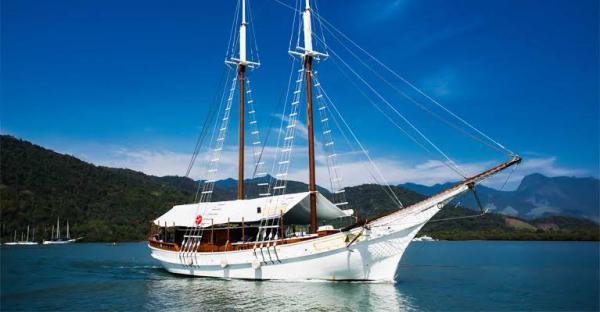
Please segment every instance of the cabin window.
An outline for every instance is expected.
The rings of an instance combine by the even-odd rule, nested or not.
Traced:
[[[261,207],[257,207],[257,213],[261,213]]]

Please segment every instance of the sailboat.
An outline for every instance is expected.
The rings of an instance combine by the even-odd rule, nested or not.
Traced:
[[[231,52],[226,61],[230,83],[225,85],[219,118],[215,118],[212,146],[208,154],[207,176],[199,188],[193,203],[175,206],[151,222],[148,245],[152,256],[169,272],[182,275],[237,279],[268,280],[325,280],[394,281],[399,262],[404,252],[421,228],[455,198],[470,191],[476,195],[475,186],[490,177],[520,162],[521,158],[497,143],[497,148],[507,151],[508,160],[474,175],[464,177],[462,181],[430,197],[411,205],[404,206],[392,190],[381,186],[397,205],[396,210],[368,219],[358,219],[345,197],[345,189],[341,187],[327,112],[333,114],[338,111],[321,84],[315,68],[316,63],[329,57],[328,52],[318,51],[315,43],[325,41],[313,36],[313,20],[330,25],[329,30],[337,30],[313,9],[314,0],[296,1],[303,7],[292,8],[298,16],[297,46],[289,48],[289,53],[300,68],[292,67],[286,105],[281,124],[276,157],[273,166],[273,175],[268,175],[264,169],[263,146],[257,134],[255,112],[247,71],[260,67],[260,60],[248,60],[247,39],[246,0],[239,0],[236,11],[237,29],[232,31]],[[239,104],[239,123],[237,200],[212,201],[219,161],[237,88]],[[287,176],[302,103],[306,105],[306,135],[308,143],[308,190],[300,193],[287,193]],[[330,199],[318,191],[316,183],[314,124],[316,117],[321,121],[322,139],[332,185]],[[247,198],[244,184],[245,120],[248,113],[250,131],[255,160],[254,177],[258,182],[258,198]],[[351,129],[347,127],[349,135],[370,162],[370,157]],[[335,221],[344,219],[353,221],[344,226],[334,226]],[[197,156],[199,150],[197,145],[190,167]],[[375,167],[373,174],[378,176],[382,173]],[[347,126],[346,120],[340,118],[341,126]],[[383,95],[377,94],[383,102]]]
[[[43,243],[44,245],[57,244],[65,244],[72,243],[77,241],[77,239],[71,239],[70,234],[69,226],[69,222],[67,220],[66,231],[66,237],[64,237],[64,238],[60,236],[60,219],[58,216],[57,220],[56,231],[56,236],[54,236],[54,227],[52,227],[52,231],[51,240],[44,240]]]
[[[33,236],[31,242],[29,239],[29,226],[27,226],[27,230],[25,239],[23,239],[23,235],[21,235],[21,240],[17,241],[16,245],[36,245],[39,243],[35,241],[35,229],[33,230],[32,235]]]

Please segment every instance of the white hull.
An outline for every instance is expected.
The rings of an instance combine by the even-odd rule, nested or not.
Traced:
[[[68,239],[70,240],[53,241],[43,241],[44,246],[45,245],[60,244],[65,244],[72,243],[76,242],[76,239]]]
[[[409,212],[400,212],[380,219],[369,224],[370,230],[364,230],[360,227],[344,233],[339,233],[305,241],[273,247],[258,249],[227,252],[199,253],[190,253],[186,254],[150,247],[152,257],[158,260],[168,272],[184,275],[238,279],[310,280],[361,280],[394,282],[397,267],[404,252],[414,237],[425,223],[439,211],[437,202]],[[349,242],[358,235],[356,241],[348,247]]]

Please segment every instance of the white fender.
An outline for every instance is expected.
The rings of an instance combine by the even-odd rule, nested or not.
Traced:
[[[261,262],[257,259],[253,259],[252,264],[252,268],[255,270],[259,269],[261,266]]]
[[[228,265],[228,263],[226,259],[222,259],[220,262],[220,266],[223,268],[226,268]]]

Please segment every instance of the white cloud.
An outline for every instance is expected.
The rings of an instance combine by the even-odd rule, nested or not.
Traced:
[[[165,150],[135,149],[108,147],[97,153],[71,153],[94,164],[112,167],[127,168],[158,176],[171,175],[184,175],[192,155]],[[460,177],[439,160],[426,160],[422,162],[407,162],[388,157],[381,157],[372,159],[388,184],[397,184],[411,182],[427,185],[459,181]],[[533,173],[540,173],[547,176],[582,176],[589,175],[589,171],[559,166],[556,157],[525,158],[523,163],[513,170],[509,169],[485,181],[486,186],[500,188],[504,185],[504,190],[515,189],[524,176]],[[346,153],[338,155],[338,164],[343,186],[382,182],[376,169],[366,160],[356,153]],[[221,153],[217,179],[237,176],[237,148],[228,146]],[[292,158],[292,165],[289,170],[289,179],[307,182],[308,177],[306,166],[307,158],[304,146],[296,146]],[[494,166],[498,162],[488,161],[460,163],[460,168],[470,176]],[[317,157],[317,183],[327,188],[330,182],[325,155]],[[204,153],[199,156],[190,176],[195,179],[205,178],[206,174],[206,163],[208,156]],[[265,149],[263,159],[266,163],[265,169],[272,174],[272,166],[276,148],[268,145]],[[254,169],[251,149],[247,148],[246,177],[250,176]]]
[[[178,153],[170,151],[134,150],[124,148],[120,148],[113,150],[109,150],[105,153],[92,155],[88,154],[84,156],[76,153],[75,156],[81,156],[85,160],[93,163],[97,165],[120,168],[126,168],[143,172],[147,174],[159,176],[172,175],[184,175],[186,169],[192,155],[184,153]],[[199,168],[195,168],[192,175],[199,175]]]

